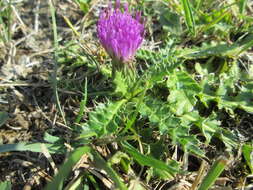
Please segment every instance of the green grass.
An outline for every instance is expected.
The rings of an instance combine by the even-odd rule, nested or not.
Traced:
[[[186,179],[189,189],[194,182],[188,176],[198,171],[204,176],[198,176],[198,184],[194,183],[194,189],[205,190],[216,186],[215,181],[220,177],[230,178],[232,171],[239,171],[224,186],[236,189],[239,182],[236,178],[244,179],[252,173],[252,142],[246,134],[251,133],[244,126],[246,122],[252,122],[253,104],[253,63],[252,56],[253,36],[252,27],[253,19],[251,10],[248,8],[250,1],[244,0],[235,1],[203,0],[169,0],[154,1],[144,0],[139,3],[133,0],[131,6],[142,10],[146,19],[146,42],[136,55],[134,63],[137,72],[130,77],[118,71],[112,71],[112,61],[97,42],[96,34],[92,35],[94,43],[81,38],[81,28],[74,25],[68,15],[64,19],[69,30],[73,32],[72,38],[61,41],[57,19],[56,5],[50,0],[49,5],[52,22],[52,41],[54,53],[54,62],[53,75],[51,84],[59,114],[59,119],[66,127],[60,132],[52,128],[45,133],[44,142],[51,155],[62,158],[58,165],[60,169],[54,178],[51,171],[47,170],[54,179],[46,184],[45,189],[104,189],[109,188],[124,189],[133,188],[132,180],[138,179],[138,189],[154,189],[157,184],[164,185],[168,182],[178,183],[178,179]],[[22,151],[41,152],[41,142],[19,142],[15,144],[0,145],[0,152]],[[89,11],[93,6],[94,1],[74,1],[87,23],[94,23],[85,27],[91,33],[98,18]],[[0,23],[3,29],[1,33],[2,40],[7,44],[11,37],[9,24],[12,20],[8,11],[0,14]],[[1,112],[1,127],[10,120],[6,112]],[[200,164],[204,159],[210,168],[205,176]],[[222,158],[228,155],[233,159],[228,162]],[[9,182],[2,182],[0,186],[9,186]],[[154,49],[154,41],[159,43]],[[66,96],[63,91],[71,92]],[[235,154],[242,149],[242,153]]]

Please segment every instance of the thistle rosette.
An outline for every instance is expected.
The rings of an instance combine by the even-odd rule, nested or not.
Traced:
[[[114,66],[118,67],[122,67],[127,63],[131,62],[137,50],[140,46],[143,40],[144,36],[144,25],[141,18],[141,12],[138,11],[132,14],[129,12],[127,2],[124,6],[124,11],[121,11],[120,4],[120,0],[116,0],[115,7],[114,9],[110,3],[108,8],[104,10],[100,13],[99,19],[97,25],[97,31],[98,37],[102,45],[107,52],[113,60]]]

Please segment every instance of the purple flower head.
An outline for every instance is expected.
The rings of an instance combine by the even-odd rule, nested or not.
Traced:
[[[128,5],[127,2],[124,6],[124,11],[122,12],[120,8],[120,0],[116,0],[115,7],[113,10],[111,3],[109,4],[108,8],[102,11],[99,18],[97,25],[97,31],[98,37],[102,45],[108,53],[114,60],[122,62],[127,62],[133,58],[137,50],[140,46],[144,36],[144,25],[141,21],[141,12],[136,12],[134,16],[131,15],[128,9]]]

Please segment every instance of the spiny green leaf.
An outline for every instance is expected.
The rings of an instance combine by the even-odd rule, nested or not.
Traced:
[[[213,74],[209,73],[199,65],[196,66],[197,70],[201,75],[202,79],[200,83],[201,89],[202,87],[202,92],[198,96],[202,102],[208,107],[208,103],[211,101],[216,101],[219,109],[226,109],[229,113],[233,113],[233,109],[240,108],[248,112],[253,112],[253,104],[252,100],[253,92],[253,82],[249,75],[243,75],[240,71],[238,64],[235,62],[233,62],[232,65],[225,69],[220,75],[216,76]],[[240,82],[241,84],[239,89],[238,87]]]
[[[184,122],[190,121],[189,122],[194,124],[197,125],[200,129],[202,133],[206,139],[206,144],[208,144],[213,136],[214,136],[217,131],[219,124],[218,120],[212,119],[212,116],[207,117],[209,118],[204,118],[199,115],[197,111],[195,111],[183,115],[182,118]]]
[[[177,13],[171,12],[167,7],[161,14],[160,18],[160,22],[163,26],[163,29],[166,31],[168,31],[176,35],[180,35],[182,32],[182,27],[180,21],[180,17]]]
[[[121,94],[119,95],[123,96],[127,93],[128,87],[127,82],[122,73],[123,72],[117,71],[115,73],[115,77],[113,81],[116,87],[114,91],[117,94]]]
[[[253,113],[253,98],[252,100],[253,96],[253,82],[247,84],[241,88],[241,92],[234,98],[235,103],[236,102],[238,107],[243,109],[248,112]]]
[[[158,125],[160,133],[163,134],[169,134],[169,135],[171,139],[174,144],[178,143],[183,146],[184,150],[188,151],[200,156],[204,156],[204,152],[199,148],[199,143],[200,143],[194,135],[190,135],[189,133],[190,129],[190,124],[184,124],[181,119],[180,117],[175,117],[173,113],[170,109],[172,107],[168,104],[167,104],[150,96],[146,97],[144,102],[139,110],[140,114],[143,116],[148,117],[152,125]]]
[[[230,131],[225,129],[219,128],[219,129],[215,135],[216,136],[224,143],[229,150],[233,150],[231,149],[236,148],[238,147],[238,138]]]
[[[237,139],[236,137],[233,133],[222,128],[219,121],[215,119],[217,115],[213,114],[206,118],[200,116],[198,112],[196,111],[182,115],[182,120],[187,126],[187,121],[189,126],[190,123],[195,125],[199,128],[206,139],[206,144],[208,144],[213,136],[215,136],[221,140],[226,146],[227,147],[231,149],[231,148],[239,146],[238,145]]]
[[[213,100],[217,102],[220,109],[224,108],[224,109],[229,111],[229,112],[233,113],[233,110],[237,108],[240,108],[248,112],[253,113],[253,104],[252,100],[253,92],[252,88],[253,84],[248,83],[248,84],[242,87],[241,86],[241,90],[237,96],[232,96],[229,94],[233,91],[230,90],[229,92],[229,87],[225,85],[221,80],[220,83],[220,84],[218,89],[216,90],[215,95],[202,94],[200,97],[203,102],[210,101],[208,100]],[[230,81],[232,79],[226,79],[226,81]]]
[[[84,129],[88,128],[90,132],[91,131],[94,131],[99,137],[105,135],[115,132],[118,126],[115,120],[118,114],[121,107],[126,101],[124,98],[123,100],[122,100],[115,102],[110,102],[107,104],[102,104],[98,105],[96,109],[93,111],[89,113],[89,120],[83,127]]]
[[[144,60],[149,64],[151,65],[145,73],[144,78],[144,80],[148,80],[150,84],[150,88],[152,88],[154,84],[163,80],[165,76],[169,75],[178,65],[177,58],[171,47],[171,45],[172,47],[174,42],[172,41],[169,47],[167,47],[158,51],[142,50],[144,49],[139,50],[137,53],[137,58]]]
[[[169,74],[169,78],[167,81],[167,85],[170,91],[170,96],[169,94],[168,100],[171,105],[171,109],[178,115],[192,111],[197,101],[196,97],[195,97],[201,90],[200,86],[186,73],[183,71],[177,71],[170,75]]]

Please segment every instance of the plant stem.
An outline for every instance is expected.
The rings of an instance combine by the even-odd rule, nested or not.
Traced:
[[[58,58],[58,51],[59,47],[58,42],[57,29],[55,13],[55,9],[53,5],[52,0],[49,0],[50,12],[51,12],[52,22],[53,31],[54,45],[54,69],[52,79],[53,89],[56,102],[57,107],[60,112],[61,115],[63,119],[65,125],[67,125],[64,114],[61,107],[60,103],[59,98],[57,87],[57,74],[58,66],[57,62]]]

